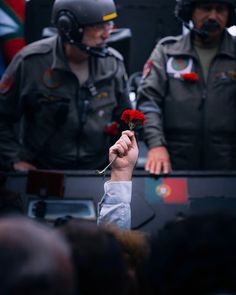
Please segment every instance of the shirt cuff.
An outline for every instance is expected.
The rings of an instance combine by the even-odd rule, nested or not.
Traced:
[[[104,203],[109,204],[125,203],[129,203],[131,202],[132,188],[132,182],[130,181],[106,181],[104,185],[104,189],[106,197],[104,200]]]

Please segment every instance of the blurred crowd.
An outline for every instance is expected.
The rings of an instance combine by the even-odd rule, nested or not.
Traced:
[[[86,220],[72,219],[55,228],[44,223],[21,216],[5,216],[0,218],[0,294],[7,295],[23,294],[32,295],[55,295],[66,294],[70,295],[81,294],[85,295],[100,294],[134,295],[145,294],[158,294],[162,295],[187,294],[236,294],[235,269],[236,219],[234,215],[218,214],[206,214],[189,216],[177,221],[168,222],[162,229],[151,236],[140,231],[128,230],[123,230],[111,225],[98,225],[92,221]]]

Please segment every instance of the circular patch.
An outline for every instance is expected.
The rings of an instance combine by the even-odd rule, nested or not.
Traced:
[[[58,88],[61,84],[61,78],[59,73],[55,71],[52,70],[52,69],[48,69],[44,72],[43,77],[43,82],[46,87],[51,88]]]
[[[177,71],[181,71],[188,67],[189,61],[188,59],[178,58],[173,58],[172,63],[172,68]]]

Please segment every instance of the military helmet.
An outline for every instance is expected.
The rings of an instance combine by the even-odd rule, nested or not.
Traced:
[[[175,12],[175,16],[182,21],[186,23],[190,21],[192,17],[192,11],[195,3],[209,3],[211,2],[216,3],[220,3],[229,5],[230,9],[229,10],[229,19],[227,25],[228,28],[236,23],[236,0],[176,0]]]
[[[77,42],[81,41],[83,34],[83,28],[87,26],[93,25],[105,22],[112,20],[117,17],[116,7],[113,0],[55,0],[52,10],[52,23],[56,26],[58,30],[61,35]]]

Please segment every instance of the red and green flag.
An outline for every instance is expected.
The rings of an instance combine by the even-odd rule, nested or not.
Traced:
[[[145,181],[145,197],[149,203],[155,203],[178,204],[182,204],[187,203],[188,199],[187,179],[185,178],[160,178],[156,179],[152,178],[147,178]]]

